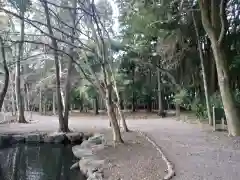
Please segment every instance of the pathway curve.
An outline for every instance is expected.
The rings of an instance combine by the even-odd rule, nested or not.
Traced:
[[[223,133],[215,133],[204,131],[200,128],[193,125],[180,122],[168,118],[162,120],[146,122],[146,125],[140,124],[135,127],[143,131],[147,132],[152,139],[160,146],[170,161],[172,161],[175,166],[176,173],[176,177],[172,178],[175,180],[240,180],[240,138],[230,138],[226,137]]]
[[[137,129],[147,133],[163,150],[170,161],[175,165],[176,175],[173,179],[176,180],[240,180],[240,137],[232,138],[228,138],[222,133],[215,133],[204,131],[200,128],[194,125],[178,122],[171,118],[166,118],[162,119],[134,120],[128,120],[129,127],[136,130]],[[39,120],[38,122],[30,124],[24,124],[20,125],[18,124],[0,125],[0,133],[7,132],[29,132],[38,130],[41,131],[51,131],[58,128],[58,122],[56,117],[47,117],[34,115],[34,119]],[[87,118],[71,117],[70,122],[70,128],[77,130],[82,130],[92,128],[105,128],[109,125],[106,117],[102,116],[88,117]]]

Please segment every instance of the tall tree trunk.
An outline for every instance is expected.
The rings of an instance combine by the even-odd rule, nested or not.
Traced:
[[[114,110],[114,106],[111,95],[111,90],[112,88],[110,84],[106,89],[106,104],[108,115],[109,116],[112,127],[113,135],[113,141],[116,143],[123,143],[123,141],[121,135],[120,129],[117,121],[116,115]]]
[[[98,99],[97,95],[94,99],[94,114],[97,115],[99,114],[99,107],[98,103]]]
[[[23,18],[21,21],[21,41],[19,42],[18,57],[16,64],[16,92],[17,102],[18,116],[17,118],[19,123],[27,123],[26,119],[25,121],[24,110],[24,106],[23,99],[21,91],[21,80],[20,74],[21,64],[21,60],[23,56],[23,52],[24,34],[25,25]],[[24,17],[24,10],[20,10],[20,16],[23,17]]]
[[[12,82],[11,85],[11,100],[12,102],[11,101],[12,105],[12,115],[16,115],[16,108],[15,93],[14,80],[14,76],[12,75],[11,74],[10,79],[11,77],[10,82]]]
[[[114,87],[113,88],[117,98],[117,100],[116,104],[118,112],[120,116],[121,121],[123,126],[123,128],[125,132],[129,132],[129,130],[127,126],[125,117],[123,111],[121,109],[121,105],[120,107],[121,101],[121,100],[118,89],[115,77],[112,72],[113,82]]]
[[[230,85],[228,68],[227,61],[227,55],[226,50],[224,46],[224,41],[226,33],[227,28],[226,9],[226,5],[227,1],[225,0],[221,0],[220,11],[219,9],[219,14],[218,14],[221,20],[221,31],[219,35],[218,34],[218,29],[214,28],[214,27],[209,18],[209,1],[200,0],[199,3],[200,3],[200,7],[202,19],[202,21],[204,28],[208,35],[211,42],[211,46],[213,51],[214,56],[216,65],[218,77],[218,82],[222,99],[223,104],[225,113],[226,115],[228,126],[229,135],[233,136],[237,136],[240,135],[240,115],[238,110],[234,101],[233,95],[231,91]],[[211,12],[212,17],[214,12],[216,11],[212,9]]]
[[[66,107],[65,106],[65,101],[64,92],[62,87],[60,87],[61,99],[63,103],[62,102],[63,108],[63,110],[64,112]],[[64,59],[60,58],[59,64],[59,68],[60,74],[59,72],[60,76],[60,82],[63,76],[62,67],[62,62],[60,62]],[[62,57],[61,55],[60,57]],[[65,84],[66,86],[66,83]]]
[[[71,83],[71,77],[73,66],[74,56],[73,47],[70,47],[70,53],[69,53],[71,57],[70,57],[68,61],[67,72],[67,76],[65,82],[65,91],[64,108],[64,130],[65,132],[69,131],[68,125],[69,113],[70,105],[70,101]],[[73,9],[71,13],[72,15],[72,22],[71,43],[74,44],[74,39],[76,27],[76,15],[77,11],[76,10],[77,4],[77,0],[74,0],[73,3],[72,9],[73,7]]]
[[[56,98],[54,90],[53,93],[53,100],[52,105],[53,115],[56,115]]]
[[[42,88],[40,86],[39,95],[39,113],[42,114],[42,103],[43,105],[42,101],[43,97],[42,99]]]
[[[59,121],[59,131],[66,131],[64,122],[63,111],[63,107],[61,93],[60,77],[59,64],[58,49],[58,47],[56,39],[55,40],[51,24],[50,19],[49,11],[47,2],[45,1],[43,1],[43,4],[46,18],[47,22],[48,29],[49,33],[51,36],[52,45],[54,49],[54,60],[56,72],[56,87],[57,105]]]
[[[160,116],[162,114],[164,110],[163,109],[162,96],[161,81],[161,73],[158,67],[157,70],[157,79],[158,83],[157,81],[158,85],[158,112]]]
[[[149,83],[148,88],[149,94],[147,96],[147,110],[148,112],[152,112],[152,91],[151,86],[152,76],[152,72],[150,68],[149,69],[149,80],[148,85]]]
[[[197,43],[199,54],[200,59],[201,63],[202,72],[204,88],[205,98],[207,109],[208,117],[210,126],[211,125],[213,125],[213,123],[211,115],[210,103],[209,98],[209,94],[207,82],[206,69],[205,71],[204,58],[202,49],[202,45],[200,41],[199,31],[195,17],[194,12],[192,12],[192,16],[195,29],[196,35]]]
[[[135,66],[133,66],[132,71],[132,112],[135,112],[136,110],[136,101],[134,88],[135,84]]]
[[[27,87],[27,83],[24,83],[24,98],[23,96],[24,100],[24,107],[25,111],[28,111],[28,98]]]
[[[5,51],[3,40],[0,36],[1,51],[2,53],[3,65],[5,76],[4,82],[4,86],[0,94],[0,111],[2,111],[2,108],[4,100],[5,97],[8,89],[9,81],[9,72],[6,60]]]

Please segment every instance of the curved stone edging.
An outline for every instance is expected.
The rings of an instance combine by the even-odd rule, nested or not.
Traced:
[[[169,161],[159,146],[152,140],[148,137],[146,133],[140,132],[142,131],[137,130],[138,133],[145,138],[146,138],[146,140],[152,144],[161,155],[162,159],[163,159],[167,166],[167,173],[164,177],[163,180],[170,180],[174,175],[175,177],[175,171],[174,171],[172,163]]]
[[[100,150],[105,148],[104,147],[104,136],[101,134],[96,134],[85,140],[79,145],[74,146],[72,147],[72,151],[75,157],[79,159],[79,161],[78,162],[73,164],[70,169],[74,169],[79,168],[82,173],[87,179],[88,180],[102,180],[104,176],[103,168],[102,167],[105,162],[105,160],[100,160],[95,153]]]
[[[30,132],[32,133],[14,134],[0,134],[0,148],[3,147],[7,147],[10,145],[16,144],[19,143],[43,143],[62,144],[81,144],[84,140],[89,138],[92,135],[88,135],[81,132],[73,132],[65,133],[55,132],[51,133],[37,132]]]

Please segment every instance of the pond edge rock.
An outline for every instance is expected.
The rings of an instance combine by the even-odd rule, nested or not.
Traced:
[[[91,134],[85,134],[81,132],[71,132],[67,133],[59,132],[46,133],[40,132],[30,132],[32,133],[12,134],[0,134],[0,148],[8,147],[14,144],[20,143],[35,144],[43,143],[60,144],[70,144],[74,145],[76,144],[80,144],[86,139],[87,139],[93,135]]]
[[[72,147],[73,155],[79,159],[80,159],[79,162],[73,164],[70,169],[74,169],[79,168],[81,172],[82,173],[86,176],[87,180],[102,180],[104,176],[103,170],[103,166],[105,162],[105,160],[98,159],[97,155],[96,157],[96,152],[100,150],[104,149],[105,145],[104,135],[102,134],[96,134],[92,136],[87,140],[84,140],[81,145],[77,145]]]

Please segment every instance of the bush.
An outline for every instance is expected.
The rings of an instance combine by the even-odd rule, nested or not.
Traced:
[[[194,99],[191,105],[191,108],[192,110],[195,114],[198,119],[206,119],[207,117],[207,108],[204,102],[203,103],[199,97],[198,97]]]
[[[213,106],[217,108],[223,108],[223,106],[221,96],[219,92],[215,92],[211,97],[210,95],[210,107],[214,107]]]

